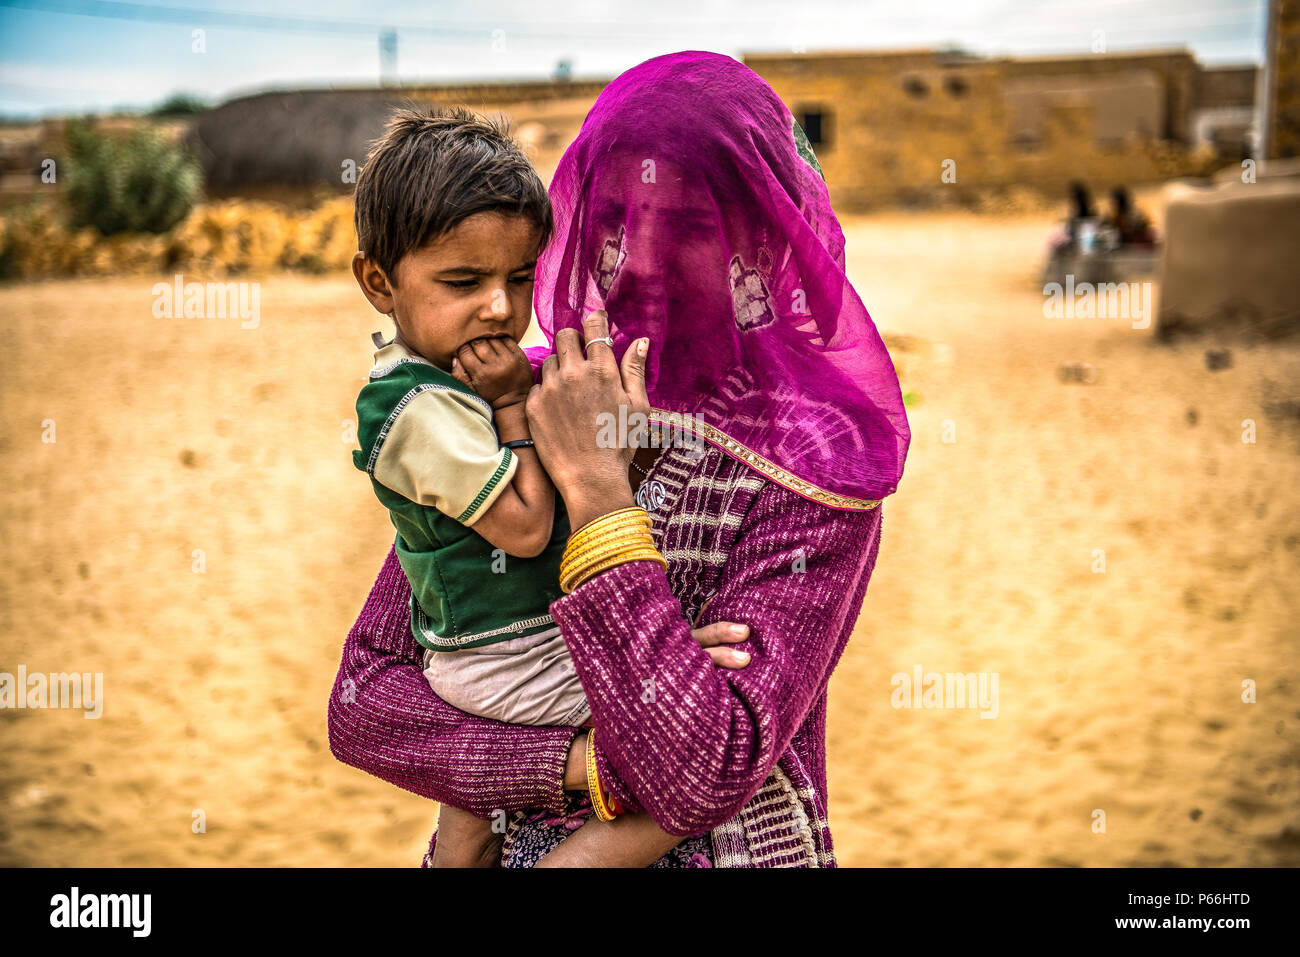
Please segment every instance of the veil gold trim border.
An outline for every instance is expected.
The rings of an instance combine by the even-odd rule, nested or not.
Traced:
[[[752,468],[772,481],[808,499],[836,508],[856,510],[870,510],[880,505],[882,501],[856,498],[827,491],[794,475],[716,428],[701,421],[697,416],[652,407],[648,415],[650,420],[695,434]]]

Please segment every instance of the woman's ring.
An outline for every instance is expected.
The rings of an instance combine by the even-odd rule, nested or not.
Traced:
[[[614,340],[611,335],[606,337],[593,339],[585,343],[584,348],[584,356],[586,356],[586,349],[592,344],[600,342],[608,345],[612,351]]]

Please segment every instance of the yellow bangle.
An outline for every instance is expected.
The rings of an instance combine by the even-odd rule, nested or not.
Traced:
[[[651,520],[647,511],[639,506],[628,506],[604,514],[590,521],[579,528],[578,532],[598,527],[603,524],[618,519],[634,518],[649,525]]]
[[[594,812],[597,818],[602,821],[610,821],[616,816],[609,808],[599,782],[595,758],[595,751],[594,728],[588,734],[586,753],[588,785],[589,794]]]
[[[648,529],[638,526],[626,526],[591,536],[585,536],[581,539],[574,539],[567,547],[562,557],[573,557],[583,552],[615,542],[642,537],[651,538],[651,534]]]
[[[653,542],[645,535],[630,535],[602,546],[585,550],[561,562],[559,574],[561,582],[579,577],[585,577],[588,570],[612,560],[616,560],[623,556],[641,552],[655,552]]]
[[[572,568],[565,568],[560,575],[560,590],[566,594],[573,592],[578,586],[602,572],[629,562],[640,562],[644,560],[657,563],[666,571],[669,563],[652,547],[648,545],[616,552],[597,562],[586,562]]]
[[[568,558],[592,545],[600,545],[610,541],[614,541],[630,533],[641,533],[650,534],[650,524],[628,518],[602,524],[599,528],[582,528],[572,534],[564,548],[564,557]]]
[[[647,512],[638,506],[632,506],[607,513],[592,520],[572,533],[570,541],[579,540],[612,527],[628,524],[642,525],[648,528],[652,525],[652,520]]]
[[[559,576],[562,591],[567,594],[593,575],[619,564],[638,559],[656,560],[666,569],[666,562],[654,547],[650,516],[640,507],[628,507],[599,517],[580,528],[570,539],[560,563]]]
[[[617,552],[636,547],[653,547],[653,540],[649,533],[644,532],[630,532],[581,547],[560,560],[562,567],[574,567],[600,560]]]
[[[654,561],[667,570],[667,561],[653,546],[645,546],[620,552],[598,563],[589,563],[571,570],[562,570],[560,581],[561,589],[567,595],[593,577],[611,568],[634,561],[645,560]]]

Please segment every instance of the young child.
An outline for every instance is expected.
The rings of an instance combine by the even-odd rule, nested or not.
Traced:
[[[411,628],[425,650],[425,675],[439,696],[462,710],[511,723],[535,725],[581,725],[591,714],[563,639],[547,607],[562,594],[557,573],[570,529],[561,503],[531,444],[524,402],[534,382],[532,366],[518,344],[530,323],[534,265],[553,225],[549,196],[535,172],[502,126],[462,109],[430,112],[399,110],[368,157],[356,187],[356,224],[360,248],[353,261],[354,276],[372,306],[395,321],[396,339],[379,347],[357,403],[359,445],[353,462],[369,476],[397,531],[395,550],[411,585]],[[663,832],[648,815],[628,815],[614,828],[585,826],[565,841],[584,843],[584,862],[609,866],[647,866],[682,839]],[[438,866],[495,866],[501,838],[487,821],[442,804],[438,830]]]

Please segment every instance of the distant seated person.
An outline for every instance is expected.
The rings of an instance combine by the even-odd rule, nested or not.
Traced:
[[[1070,211],[1063,233],[1058,233],[1051,242],[1053,256],[1069,253],[1090,253],[1099,224],[1099,220],[1092,204],[1090,193],[1086,185],[1078,180],[1069,185]]]
[[[1112,211],[1105,221],[1105,226],[1113,231],[1119,246],[1155,246],[1155,234],[1149,220],[1142,211],[1133,205],[1127,187],[1119,186],[1112,191]]]

